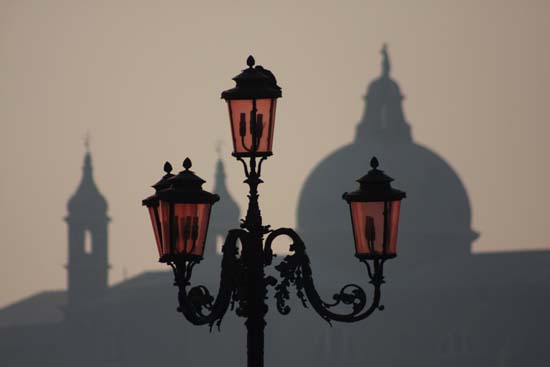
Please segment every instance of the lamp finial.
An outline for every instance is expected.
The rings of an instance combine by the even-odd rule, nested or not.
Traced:
[[[252,68],[255,64],[255,60],[253,56],[251,54],[249,57],[248,55],[247,62],[246,60],[248,66],[250,67],[248,68]]]
[[[370,162],[370,164],[373,169],[377,169],[378,165],[379,167],[379,162],[377,158],[374,156],[373,156]]]
[[[191,160],[187,157],[184,161],[183,164],[183,168],[184,166],[185,170],[189,170],[192,166],[192,164]]]
[[[171,164],[167,161],[166,161],[164,165],[163,170],[164,170],[166,174],[170,174],[172,170],[173,169]]]

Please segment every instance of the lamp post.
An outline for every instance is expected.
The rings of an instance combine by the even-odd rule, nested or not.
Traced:
[[[155,194],[142,201],[149,211],[159,255],[159,261],[168,264],[173,270],[178,290],[179,311],[194,325],[219,326],[229,306],[234,306],[238,316],[246,318],[248,367],[263,367],[263,357],[267,288],[274,287],[277,310],[283,314],[289,314],[289,287],[294,286],[304,306],[308,303],[325,321],[354,322],[365,319],[377,309],[384,309],[380,303],[381,287],[384,282],[383,269],[385,261],[396,256],[396,250],[400,205],[405,193],[391,187],[391,178],[378,169],[378,160],[372,157],[371,170],[359,180],[360,188],[350,193],[344,193],[343,198],[349,203],[357,258],[365,264],[373,291],[372,299],[368,303],[366,292],[356,284],[348,284],[334,295],[332,304],[322,300],[314,285],[310,263],[304,243],[292,228],[271,229],[263,223],[258,202],[258,187],[261,181],[262,164],[272,153],[276,103],[281,96],[281,89],[270,71],[256,64],[251,55],[247,60],[248,68],[234,78],[237,86],[221,93],[228,105],[234,151],[232,155],[242,163],[249,189],[247,213],[239,228],[230,230],[224,242],[219,291],[215,299],[204,285],[191,287],[192,268],[202,260],[211,209],[219,197],[201,189],[204,181],[191,171],[191,161],[187,157],[183,164],[184,170],[174,176],[169,162],[164,165],[165,175],[154,186]],[[275,268],[280,273],[280,279],[265,275],[264,269],[273,263],[272,243],[278,236],[288,236],[293,242],[290,247],[291,254],[285,257]],[[336,313],[333,308],[340,305],[351,307],[348,313]],[[242,244],[238,250],[237,242]]]

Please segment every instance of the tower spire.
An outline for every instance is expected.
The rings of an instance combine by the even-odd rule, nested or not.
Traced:
[[[219,140],[216,143],[216,148],[215,148],[218,158],[218,160],[221,160],[221,154],[223,143],[223,141]]]
[[[84,144],[86,152],[89,153],[90,151],[90,141],[91,139],[89,131],[87,131],[84,137]]]
[[[221,158],[221,147],[222,143],[218,142],[216,145],[216,151],[218,155],[218,158],[216,166],[214,185],[214,191],[222,197],[229,197],[229,195],[226,183],[226,176],[223,161]]]

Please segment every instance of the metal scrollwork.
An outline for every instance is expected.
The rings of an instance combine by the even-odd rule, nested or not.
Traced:
[[[248,167],[242,158],[238,158],[245,168],[246,182],[250,186],[249,205],[246,217],[241,224],[241,228],[229,231],[222,249],[223,255],[219,291],[215,299],[206,287],[201,285],[189,287],[193,268],[200,260],[196,258],[179,258],[169,263],[174,272],[175,284],[178,288],[179,311],[192,323],[196,325],[208,324],[211,328],[215,325],[219,328],[222,320],[228,309],[234,310],[238,316],[247,318],[256,317],[248,326],[255,331],[262,329],[265,324],[262,320],[268,308],[264,303],[267,285],[274,287],[277,310],[283,315],[290,314],[291,308],[288,304],[292,286],[295,290],[297,297],[305,308],[313,308],[325,321],[353,322],[365,319],[377,309],[384,309],[380,304],[381,287],[384,282],[383,271],[384,259],[359,259],[366,265],[368,277],[373,288],[370,303],[366,292],[357,284],[348,284],[332,297],[332,302],[324,302],[315,288],[309,258],[303,241],[292,228],[280,228],[273,231],[262,223],[258,202],[257,186],[261,183],[260,170],[265,157],[257,164],[253,156]],[[286,236],[292,240],[290,247],[291,254],[286,256],[275,268],[279,273],[280,281],[272,276],[265,276],[263,268],[272,264],[273,257],[272,244],[278,236]],[[339,308],[348,308],[348,312],[340,313],[335,311]],[[240,255],[237,246],[237,241],[241,242],[242,248]],[[268,237],[263,241],[265,233]]]
[[[366,292],[359,286],[355,284],[348,284],[332,297],[333,302],[329,303],[322,300],[314,285],[309,258],[306,253],[304,243],[295,231],[289,228],[281,228],[271,232],[267,238],[264,251],[271,252],[271,246],[276,237],[285,235],[293,240],[290,249],[293,253],[285,257],[275,269],[279,271],[281,280],[275,287],[275,296],[278,310],[282,314],[287,315],[291,310],[287,303],[290,297],[289,287],[294,286],[298,297],[306,308],[309,304],[325,321],[353,322],[364,319],[378,309],[384,309],[380,304],[381,286],[384,282],[383,277],[383,260],[374,259],[372,269],[367,260],[361,260],[366,264],[370,281],[374,289],[371,302],[368,307]],[[342,304],[351,307],[351,312],[342,314],[333,312],[331,309]]]
[[[243,272],[241,260],[238,257],[237,240],[242,239],[246,236],[246,232],[239,229],[229,230],[228,235],[222,248],[223,255],[222,262],[222,269],[219,292],[216,298],[212,297],[209,291],[206,287],[201,285],[193,287],[188,291],[193,268],[199,261],[187,258],[179,258],[174,261],[169,263],[173,270],[175,279],[175,285],[179,288],[178,296],[179,304],[178,311],[182,313],[190,322],[196,325],[201,325],[208,324],[211,328],[215,325],[219,328],[223,317],[233,300],[243,298],[239,294],[240,277]]]

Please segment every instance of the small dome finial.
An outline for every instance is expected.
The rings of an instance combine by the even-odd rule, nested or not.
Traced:
[[[248,55],[247,62],[246,60],[248,66],[250,67],[248,68],[252,68],[255,64],[255,60],[253,56],[251,54],[249,57]]]
[[[166,174],[170,174],[172,170],[173,169],[171,164],[167,161],[166,161],[164,165],[163,170],[164,170]]]
[[[192,164],[191,160],[187,157],[184,161],[183,164],[183,168],[184,166],[185,170],[189,170],[192,166]]]
[[[378,165],[379,167],[379,162],[377,158],[374,156],[373,156],[370,162],[370,164],[372,168],[373,169],[377,169]]]
[[[384,43],[381,50],[382,58],[383,56],[382,63],[382,75],[385,76],[389,76],[390,71],[391,67],[390,63],[389,56],[387,49],[387,45],[388,44]]]

